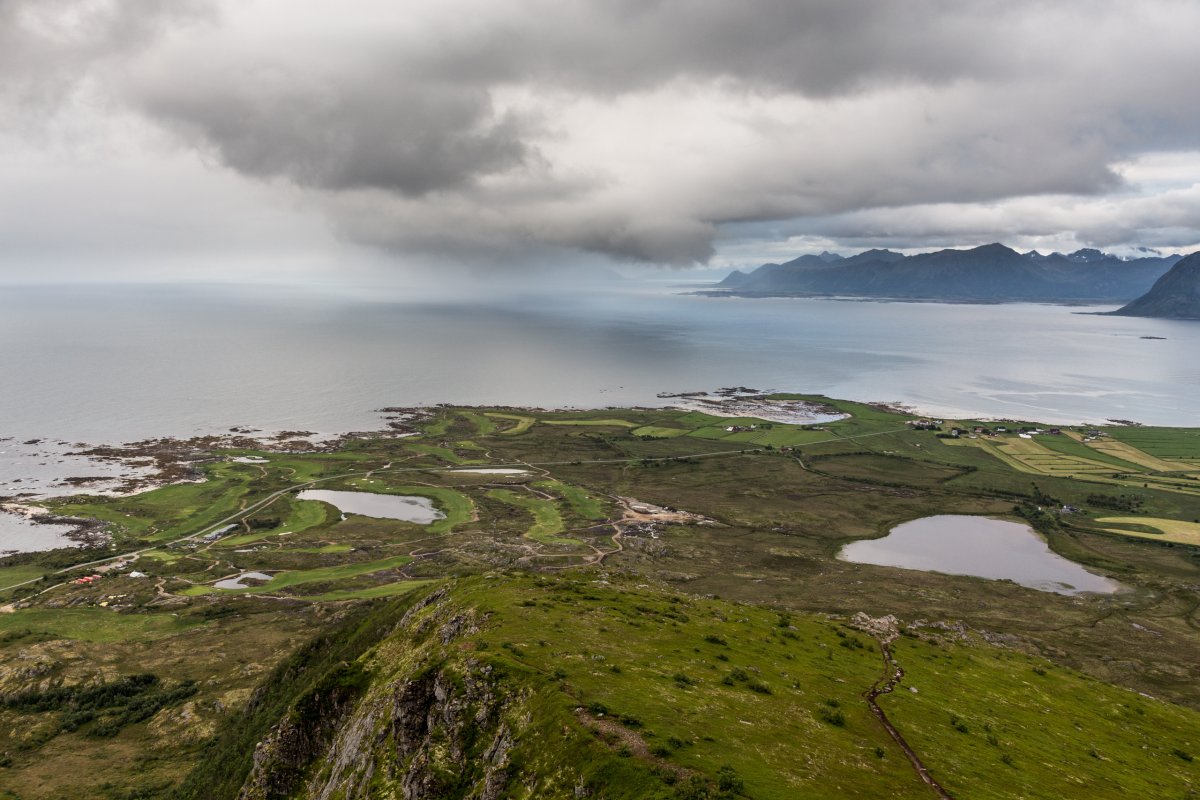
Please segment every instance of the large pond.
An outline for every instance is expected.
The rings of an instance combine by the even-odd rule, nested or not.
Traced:
[[[316,500],[328,503],[338,508],[341,512],[377,518],[394,519],[423,524],[428,524],[446,517],[427,497],[381,494],[364,492],[326,490],[304,490],[297,495],[300,500]]]
[[[842,549],[839,555],[841,559],[853,562],[1012,581],[1030,588],[1064,594],[1111,593],[1121,588],[1119,583],[1087,571],[1079,565],[1054,553],[1037,533],[1024,524],[975,516],[940,515],[907,522],[897,526],[884,538],[853,542]]]

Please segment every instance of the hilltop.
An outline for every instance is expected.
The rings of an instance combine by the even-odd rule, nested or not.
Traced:
[[[1200,252],[1181,259],[1166,274],[1161,277],[1147,293],[1112,314],[1116,315],[1176,319],[1200,319]]]
[[[911,754],[949,796],[1052,798],[1183,796],[1192,782],[1200,713],[1116,689],[1036,657],[1000,650],[967,636],[932,628],[900,628],[894,619],[842,618],[780,611],[694,596],[595,571],[566,576],[486,575],[452,582],[374,611],[354,623],[353,630],[373,629],[378,639],[360,639],[358,654],[328,643],[281,667],[256,705],[226,721],[181,792],[183,798],[337,798],[660,798],[789,800],[796,797],[933,797],[908,759]],[[877,700],[902,739],[893,739],[864,697],[883,684],[900,668],[903,683]]]
[[[716,286],[727,294],[759,296],[784,295],[844,296],[935,299],[984,302],[1014,301],[1069,302],[1128,300],[1146,291],[1179,260],[1179,255],[1146,257],[1126,260],[1089,248],[1069,254],[1020,253],[999,243],[963,250],[951,249],[909,256],[886,250],[871,250],[846,258],[834,254],[806,255],[782,264],[766,264],[748,273],[734,271]]]

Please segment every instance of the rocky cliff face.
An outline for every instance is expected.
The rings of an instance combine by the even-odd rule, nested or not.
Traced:
[[[1184,258],[1175,264],[1172,269],[1162,276],[1146,294],[1113,313],[1117,315],[1177,319],[1200,319],[1200,252]]]
[[[471,613],[440,608],[441,591],[409,610],[388,639],[356,669],[349,666],[305,696],[256,748],[253,769],[239,796],[240,800],[265,800],[296,797],[317,800],[353,800],[382,797],[427,800],[442,798],[498,800],[510,781],[509,754],[522,723],[520,708],[525,697],[510,684],[502,686],[492,667],[459,647],[461,637],[478,631],[478,622]]]

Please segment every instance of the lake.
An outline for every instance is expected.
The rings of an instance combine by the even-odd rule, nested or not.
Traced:
[[[393,519],[423,524],[428,524],[446,517],[441,511],[435,508],[431,500],[425,497],[381,494],[364,492],[325,490],[303,490],[296,495],[299,500],[318,500],[334,506],[345,514],[354,514],[377,518]]]
[[[839,558],[852,562],[1012,581],[1026,587],[1063,594],[1112,593],[1121,587],[1115,581],[1089,572],[1079,565],[1054,553],[1037,533],[1025,524],[976,516],[940,515],[915,520],[898,525],[883,538],[852,542],[841,549]]]

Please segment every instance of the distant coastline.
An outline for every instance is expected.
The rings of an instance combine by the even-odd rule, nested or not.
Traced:
[[[735,270],[713,288],[734,296],[793,296],[866,298],[971,303],[1032,302],[1062,304],[1123,304],[1145,293],[1183,257],[1178,254],[1152,254],[1127,260],[1092,249],[1044,255],[1036,251],[1022,253],[998,243],[967,249],[950,249],[910,256],[888,250],[871,250],[847,257],[827,252],[817,255],[804,255],[784,263],[768,263],[748,272]]]

